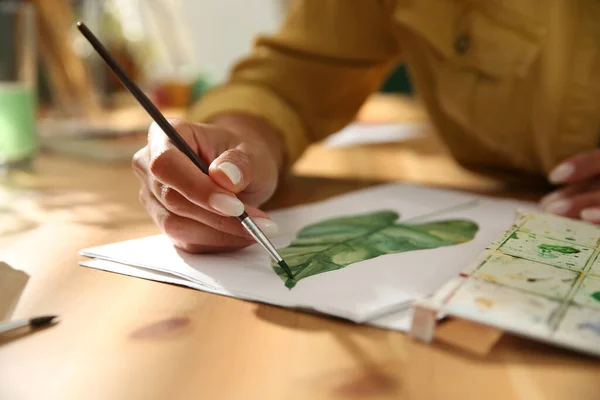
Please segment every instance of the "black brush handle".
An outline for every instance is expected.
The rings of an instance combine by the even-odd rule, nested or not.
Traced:
[[[104,46],[83,22],[77,22],[77,27],[82,34],[89,42],[106,63],[121,82],[130,92],[148,113],[151,117],[164,132],[179,151],[183,152],[204,174],[209,175],[208,167],[205,163],[199,156],[178,133],[159,110],[143,92],[133,81],[110,54]],[[237,218],[240,222],[249,216],[245,211]]]
[[[77,26],[79,30],[103,59],[122,83],[131,93],[148,113],[157,124],[165,133],[178,150],[182,152],[203,172],[208,175],[208,167],[204,162],[192,149],[178,133],[151,101],[112,57],[107,50],[91,31],[87,27],[83,22],[77,22]]]

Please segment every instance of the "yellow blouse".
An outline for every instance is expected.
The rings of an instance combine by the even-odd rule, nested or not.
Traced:
[[[596,147],[600,127],[600,0],[295,0],[284,24],[275,35],[258,37],[252,54],[236,64],[227,83],[207,94],[193,107],[190,118],[203,122],[220,113],[238,111],[262,116],[283,133],[289,159],[295,160],[309,144],[337,131],[350,122],[368,95],[377,90],[391,69],[401,62],[406,62],[418,94],[422,99],[437,130],[457,159],[467,165],[516,168],[533,172],[547,172],[567,156]]]

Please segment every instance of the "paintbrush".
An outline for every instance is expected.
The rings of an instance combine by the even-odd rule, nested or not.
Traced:
[[[0,334],[1,334],[28,326],[34,329],[49,325],[58,317],[56,316],[42,316],[29,319],[26,319],[11,321],[0,323]]]
[[[182,152],[204,173],[208,175],[208,167],[205,163],[193,150],[177,132],[157,108],[143,92],[131,79],[113,58],[102,44],[88,28],[83,22],[77,22],[78,29],[98,53],[122,83],[131,93],[157,124],[169,138],[176,148]],[[245,210],[240,216],[236,217],[255,240],[258,243],[265,249],[270,256],[282,269],[290,279],[294,279],[292,272],[279,253],[266,236],[259,228]]]

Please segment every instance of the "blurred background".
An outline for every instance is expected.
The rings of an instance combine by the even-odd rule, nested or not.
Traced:
[[[73,200],[84,209],[77,218],[94,224],[112,220],[145,220],[146,216],[134,207],[123,209],[117,207],[115,183],[107,183],[103,195],[110,198],[106,203],[110,209],[100,213],[97,198],[90,198],[90,192],[98,191],[99,182],[105,175],[111,181],[111,169],[127,169],[134,153],[145,145],[150,118],[117,80],[76,28],[75,21],[83,20],[138,84],[168,117],[184,117],[187,109],[208,90],[226,80],[230,69],[237,59],[250,51],[255,35],[275,31],[284,18],[292,0],[0,0],[0,235],[29,228],[43,220],[63,218],[65,210],[73,210]],[[425,120],[425,114],[412,98],[412,89],[404,69],[401,65],[380,88],[380,92],[402,94],[391,101],[370,100],[356,116],[363,126],[349,129],[346,136],[332,135],[329,146],[345,145],[349,136],[353,144],[360,144],[367,135],[371,141],[394,141],[417,133]],[[383,125],[379,134],[371,128],[373,123],[399,123],[391,130]],[[128,193],[130,182],[125,179],[123,192]],[[390,115],[398,115],[397,121],[390,121]]]
[[[33,95],[31,108],[36,116],[35,128],[23,128],[22,121],[18,128],[20,139],[0,138],[0,166],[26,166],[35,150],[41,149],[58,153],[109,161],[126,161],[142,145],[149,119],[120,84],[76,29],[74,21],[83,20],[147,94],[170,116],[182,116],[187,108],[208,90],[226,79],[230,68],[237,59],[250,51],[253,39],[257,34],[273,32],[283,20],[292,0],[192,0],[0,0],[0,64],[12,71],[35,70],[35,79],[8,75],[0,78],[6,92],[6,82],[24,84]],[[381,92],[412,93],[405,69],[400,66],[381,87]],[[20,54],[26,52],[33,55],[25,59]]]
[[[150,119],[124,89],[76,29],[75,22],[82,19],[100,39],[129,74],[164,112],[171,116],[182,116],[188,107],[212,87],[224,81],[233,62],[250,50],[253,37],[259,33],[273,32],[283,18],[288,5],[287,1],[263,0],[252,2],[237,0],[210,1],[170,0],[0,0],[0,171],[31,168],[35,154],[41,150],[84,158],[115,162],[129,160],[136,149],[142,146]]]

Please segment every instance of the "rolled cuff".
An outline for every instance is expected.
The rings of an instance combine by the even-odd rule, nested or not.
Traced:
[[[302,153],[310,143],[308,139],[302,122],[298,114],[286,103],[271,91],[265,88],[250,84],[235,83],[222,86],[207,93],[191,108],[188,118],[198,122],[205,122],[219,114],[237,112],[249,114],[263,118],[273,126],[282,136],[286,152],[286,163],[287,168],[300,157]]]

